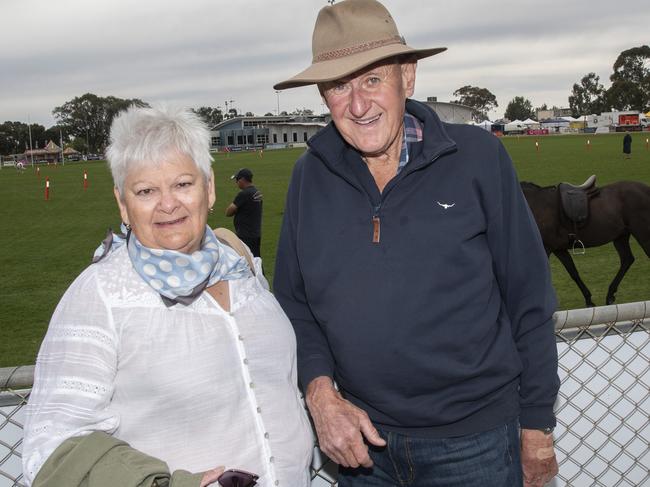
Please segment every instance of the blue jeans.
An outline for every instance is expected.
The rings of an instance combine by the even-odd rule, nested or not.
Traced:
[[[380,449],[371,447],[370,454],[375,466],[369,469],[362,468],[354,469],[339,468],[338,487],[521,487],[523,483],[521,469],[519,431],[517,420],[482,433],[452,438],[424,438],[409,436],[379,429],[379,433],[387,442],[387,446]]]

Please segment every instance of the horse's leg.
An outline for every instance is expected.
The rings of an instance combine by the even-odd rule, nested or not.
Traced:
[[[620,261],[620,267],[609,287],[606,300],[606,304],[613,304],[615,301],[615,294],[617,291],[619,285],[627,271],[635,260],[634,256],[633,256],[629,242],[630,234],[626,234],[613,241],[615,247],[618,253]]]
[[[629,229],[631,234],[637,241],[647,256],[650,257],[650,212],[646,211],[637,211],[629,220]]]
[[[566,249],[557,250],[552,253],[557,257],[573,280],[577,285],[584,296],[586,307],[593,307],[596,305],[592,302],[591,293],[580,277],[577,268],[576,268],[572,258]]]

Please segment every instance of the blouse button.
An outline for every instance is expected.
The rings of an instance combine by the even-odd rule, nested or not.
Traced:
[[[274,462],[274,458],[272,455],[269,459],[269,462],[272,463]]]
[[[276,480],[274,483],[276,486],[279,485],[279,480]]]
[[[269,439],[269,433],[267,432],[265,433],[264,434],[265,439]]]
[[[240,335],[242,334],[238,335],[238,339],[241,341],[243,341],[243,339],[244,339],[242,335]]]
[[[254,387],[254,383],[252,382],[250,382],[249,386],[252,390]]]
[[[243,363],[247,365],[248,364],[248,360],[249,359],[245,358],[243,359]]]
[[[258,413],[261,413],[262,409],[261,411],[261,407],[258,406],[256,409]]]

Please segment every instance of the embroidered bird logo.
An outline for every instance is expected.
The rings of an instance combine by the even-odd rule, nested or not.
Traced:
[[[437,201],[437,204],[446,210],[447,209],[451,208],[451,207],[455,206],[455,203],[450,204],[444,203],[440,203],[442,202]]]

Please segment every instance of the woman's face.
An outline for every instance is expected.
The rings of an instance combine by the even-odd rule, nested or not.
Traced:
[[[147,161],[135,166],[127,174],[121,196],[116,187],[114,191],[123,221],[129,224],[136,237],[146,247],[191,253],[199,249],[203,238],[209,209],[215,203],[215,196],[213,176],[207,182],[203,174],[189,156],[173,151],[163,161],[154,163]]]

